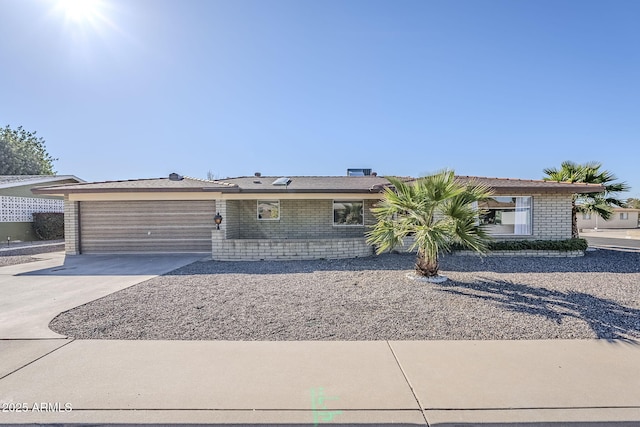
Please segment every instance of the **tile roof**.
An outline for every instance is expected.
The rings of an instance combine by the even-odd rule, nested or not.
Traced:
[[[94,182],[43,187],[32,190],[36,193],[44,194],[55,193],[59,194],[78,193],[109,192],[148,192],[163,191],[167,192],[200,191],[230,189],[236,188],[236,186],[225,182],[217,181],[210,181],[196,178],[182,177],[184,179],[176,180],[172,180],[168,178],[135,179],[129,180]]]
[[[457,176],[456,179],[462,182],[475,182],[490,187],[497,192],[501,192],[506,190],[519,191],[541,192],[546,193],[550,192],[567,193],[576,193],[599,192],[603,190],[603,186],[599,184],[591,184],[562,182],[539,180],[534,180],[502,178],[463,176]]]
[[[284,192],[297,193],[334,193],[347,192],[351,193],[358,192],[379,192],[388,182],[385,178],[376,176],[289,176],[290,181],[288,185],[273,185],[273,182],[284,176],[266,176],[254,177],[242,177],[225,179],[224,181],[228,183],[237,185],[240,192],[255,193],[280,193]]]
[[[195,192],[218,191],[228,193],[235,192],[252,194],[275,193],[363,193],[380,192],[384,186],[389,184],[388,180],[380,176],[289,176],[288,185],[272,185],[280,176],[250,176],[211,181],[196,178],[184,177],[178,181],[167,178],[143,179],[86,183],[41,187],[33,191],[42,194],[92,193],[107,192]],[[511,192],[550,193],[565,193],[600,192],[603,187],[598,184],[589,184],[503,178],[456,176],[460,182],[476,182],[492,188],[498,194],[507,194]],[[400,177],[407,182],[415,181],[419,178]]]
[[[4,184],[5,183],[15,183],[32,180],[41,178],[46,176],[40,175],[0,175],[0,183]]]

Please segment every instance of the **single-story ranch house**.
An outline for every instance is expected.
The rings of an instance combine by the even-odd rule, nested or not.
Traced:
[[[365,232],[376,221],[370,210],[381,197],[381,190],[390,183],[381,176],[262,176],[258,173],[254,176],[211,181],[185,177],[173,173],[166,178],[87,183],[45,187],[32,190],[37,194],[65,196],[66,254],[210,252],[214,260],[250,260],[340,258],[367,256],[373,254],[373,248],[365,242]],[[534,239],[563,240],[571,237],[571,194],[579,192],[601,191],[602,186],[529,180],[469,177],[459,176],[462,182],[473,180],[491,187],[496,195],[482,207],[488,212],[480,219],[497,239]]]

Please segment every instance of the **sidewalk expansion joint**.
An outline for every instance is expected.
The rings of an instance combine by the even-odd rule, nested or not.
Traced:
[[[390,341],[386,341],[387,344],[401,372],[414,397],[424,419],[426,426],[430,426],[429,425],[425,412],[424,407],[421,403],[419,398],[404,369],[391,345]]]
[[[75,338],[71,338],[73,339],[68,339],[68,342],[44,354],[16,369],[0,377],[0,381],[1,380],[26,367],[36,362],[53,353],[70,344],[76,340]]]

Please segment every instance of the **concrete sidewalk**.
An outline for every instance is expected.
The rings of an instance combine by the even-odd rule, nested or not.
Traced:
[[[640,345],[634,342],[593,340],[507,341],[355,342],[236,342],[180,341],[15,340],[0,342],[0,404],[18,404],[28,410],[0,412],[0,423],[168,423],[346,425],[503,425],[508,424],[549,425],[567,423],[619,423],[640,426]]]

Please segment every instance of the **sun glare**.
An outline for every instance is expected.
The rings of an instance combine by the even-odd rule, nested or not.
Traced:
[[[101,0],[59,0],[58,5],[64,12],[67,19],[71,21],[79,23],[94,20],[100,13]]]

